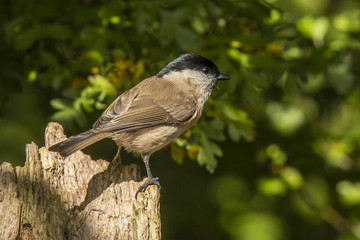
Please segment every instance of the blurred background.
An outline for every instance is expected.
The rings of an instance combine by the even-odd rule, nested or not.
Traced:
[[[162,186],[161,198],[162,232],[163,239],[207,239],[272,240],[323,239],[346,240],[360,239],[360,32],[360,2],[356,0],[305,0],[177,1],[131,1],[79,0],[75,1],[21,0],[2,0],[0,4],[0,163],[6,161],[21,167],[25,160],[25,144],[33,141],[40,146],[44,145],[44,129],[49,121],[57,121],[63,125],[68,136],[87,130],[106,107],[116,96],[145,78],[154,75],[167,63],[183,53],[194,52],[213,60],[224,74],[231,76],[231,81],[221,82],[207,103],[202,117],[197,125],[177,139],[165,149],[154,154],[151,160],[152,173],[160,178]],[[116,152],[116,145],[110,140],[104,140],[84,150],[95,159],[101,158],[111,160]],[[139,156],[122,151],[122,157],[125,163],[139,163],[145,176],[145,169]]]

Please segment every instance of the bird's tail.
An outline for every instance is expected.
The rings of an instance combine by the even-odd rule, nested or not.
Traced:
[[[108,133],[95,133],[92,129],[87,131],[71,137],[50,147],[49,150],[54,152],[58,152],[64,157],[68,156],[77,151],[81,150],[86,147],[100,140],[109,136],[111,135]]]

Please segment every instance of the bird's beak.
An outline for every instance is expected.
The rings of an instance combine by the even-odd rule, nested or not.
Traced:
[[[217,80],[229,80],[230,78],[230,77],[224,74],[220,73],[217,77]]]

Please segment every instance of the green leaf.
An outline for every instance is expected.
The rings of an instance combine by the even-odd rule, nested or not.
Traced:
[[[232,124],[228,124],[228,126],[227,130],[228,134],[232,141],[236,142],[240,140],[242,133],[241,131]]]
[[[38,73],[36,70],[31,70],[28,74],[28,80],[29,82],[33,82],[37,79]]]
[[[203,132],[200,133],[200,138],[201,148],[198,154],[198,163],[201,165],[205,165],[206,169],[212,174],[217,166],[217,160],[215,156],[215,155],[221,157],[223,153],[221,149],[218,145],[211,141],[209,141],[207,135]]]
[[[342,201],[347,205],[353,206],[356,205],[360,205],[360,182],[352,182],[345,180],[344,180],[337,183],[336,188],[337,191],[340,196]]]
[[[266,153],[268,157],[272,159],[273,164],[279,165],[283,165],[286,163],[287,159],[287,154],[283,151],[281,150],[279,146],[275,144],[270,144],[266,149]]]
[[[79,112],[83,111],[81,110],[83,109],[88,112],[92,112],[93,110],[93,106],[95,102],[95,100],[94,99],[90,99],[82,97],[77,99],[76,99],[74,103],[74,109],[75,109]]]
[[[209,147],[214,155],[219,156],[217,157],[222,157],[223,155],[223,153],[221,149],[216,143],[209,141],[208,144],[209,142]]]
[[[69,107],[69,103],[67,102],[63,99],[54,99],[50,101],[51,106],[56,109],[59,110],[65,109],[65,108]]]
[[[63,122],[70,122],[74,120],[76,118],[77,112],[72,108],[66,107],[68,108],[63,108],[63,109],[54,113],[51,117],[54,121]]]
[[[293,106],[288,106],[280,103],[274,102],[269,102],[266,108],[266,112],[274,128],[281,133],[285,135],[290,135],[297,131],[301,126],[305,124],[306,120],[305,114],[303,110],[297,107]]]
[[[97,75],[93,76],[89,76],[89,80],[94,90],[100,92],[99,98],[98,96],[99,101],[103,101],[107,96],[113,96],[115,92],[115,88],[114,85],[109,82],[109,80],[104,77],[100,75]]]
[[[221,102],[219,101],[216,105],[217,111],[219,111],[225,120],[228,124],[228,132],[232,139],[236,141],[240,138],[240,136],[244,137],[245,140],[249,141],[253,140],[254,136],[254,124],[252,120],[248,118],[248,117],[247,113],[240,109],[236,108],[230,104],[226,102]],[[233,131],[234,128],[237,128],[237,130]]]
[[[298,189],[303,186],[304,180],[301,174],[297,169],[290,167],[284,167],[286,168],[282,169],[280,173],[281,177],[288,186],[292,189]]]
[[[276,240],[285,239],[284,236],[285,235],[281,220],[274,215],[267,212],[251,211],[239,214],[230,222],[228,224],[227,228],[233,237],[232,239],[251,240]]]
[[[276,178],[261,178],[258,182],[258,186],[260,191],[265,195],[272,196],[280,195],[284,195],[286,193],[286,189],[287,190],[285,185],[280,179]]]
[[[174,161],[179,164],[182,164],[184,160],[185,155],[185,151],[184,148],[180,147],[175,143],[172,143],[170,146],[171,152],[171,156]]]
[[[98,101],[96,101],[95,106],[96,109],[98,110],[102,110],[106,108],[107,106],[107,105]]]
[[[318,48],[323,47],[325,35],[327,34],[329,27],[329,23],[328,19],[324,17],[314,18],[310,16],[305,16],[298,21],[297,26],[300,31],[307,37],[312,39],[314,43],[314,45]]]
[[[202,20],[201,18],[195,18],[192,22],[192,26],[195,31],[199,34],[202,34],[206,32],[208,28],[209,27],[207,22]]]
[[[205,165],[206,169],[212,174],[217,166],[217,161],[212,152],[207,148],[202,147],[199,152],[198,155],[198,163],[201,165]]]

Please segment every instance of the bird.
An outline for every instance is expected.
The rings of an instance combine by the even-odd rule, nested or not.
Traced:
[[[210,60],[200,55],[191,53],[181,55],[166,65],[155,75],[145,79],[120,95],[108,106],[93,125],[92,129],[71,137],[50,147],[49,151],[58,152],[62,157],[66,157],[104,138],[112,138],[119,147],[113,161],[121,161],[120,152],[123,147],[129,152],[136,152],[140,154],[145,165],[148,178],[138,189],[135,196],[146,189],[150,185],[157,185],[158,189],[162,189],[158,178],[152,175],[149,163],[151,154],[161,149],[196,123],[200,117],[205,103],[214,89],[218,81],[231,79],[226,75],[221,73],[216,65]]]

